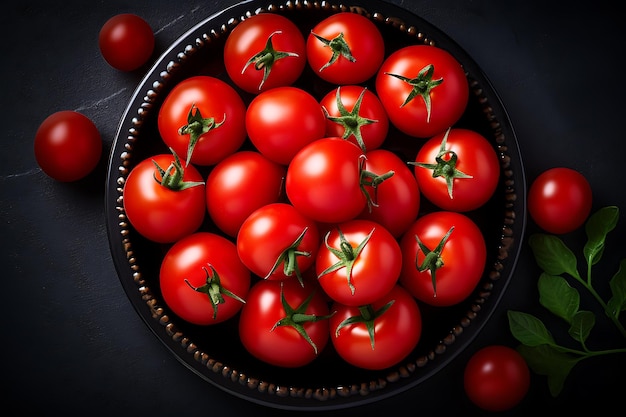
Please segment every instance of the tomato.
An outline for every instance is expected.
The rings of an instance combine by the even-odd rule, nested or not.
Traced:
[[[245,117],[246,107],[241,97],[234,88],[222,80],[209,76],[198,75],[188,78],[177,84],[164,99],[158,114],[158,130],[164,142],[180,156],[186,155],[186,161],[203,166],[213,165],[238,150],[246,139]]]
[[[199,325],[209,325],[226,321],[237,314],[245,302],[251,283],[251,274],[239,260],[234,243],[219,235],[208,232],[198,232],[178,240],[167,251],[160,266],[159,279],[160,287],[164,301],[176,315],[191,323]]]
[[[321,138],[325,136],[326,119],[323,111],[319,103],[313,96],[303,89],[288,86],[286,87],[277,87],[258,94],[249,104],[245,117],[245,125],[250,139],[254,146],[265,156],[272,161],[282,164],[287,165],[298,151],[308,143]]]
[[[444,131],[455,124],[465,111],[469,97],[469,85],[463,68],[453,55],[441,48],[429,45],[410,45],[397,50],[385,59],[376,77],[376,92],[387,112],[392,123],[400,130],[409,135],[422,138],[429,138]]]
[[[389,129],[389,119],[384,108],[375,94],[366,88],[354,85],[348,85],[334,89],[324,96],[320,102],[325,112],[327,120],[326,127],[326,136],[331,137],[338,136],[358,144],[364,152],[379,148],[383,144]]]
[[[528,192],[528,210],[531,217],[538,226],[548,233],[559,234],[569,233],[582,226],[591,212],[592,204],[592,189],[587,179],[578,171],[565,167],[555,167],[542,172],[533,182]]]
[[[314,26],[307,38],[306,47],[307,59],[310,66],[320,78],[334,84],[344,85],[349,84],[359,84],[374,76],[383,61],[385,53],[385,45],[382,35],[376,26],[368,17],[352,12],[339,12],[324,19]]]
[[[242,309],[239,321],[239,333],[242,344],[255,357],[272,365],[289,368],[301,367],[314,361],[327,345],[330,335],[328,324],[329,308],[321,292],[315,291],[316,287],[308,285],[302,286],[296,279],[280,280],[261,280],[254,284],[249,292],[246,304]]]
[[[41,168],[49,177],[62,182],[72,182],[83,178],[93,171],[99,162],[102,152],[102,143],[101,136],[96,126],[89,118],[78,112],[66,110],[56,112],[50,115],[40,124],[35,135],[34,144],[34,152],[37,162]]]
[[[302,282],[302,273],[313,265],[319,245],[319,235],[317,223],[303,215],[291,205],[286,203],[272,203],[264,206],[256,210],[245,219],[237,235],[237,249],[242,262],[254,273],[263,278],[280,280],[295,276]]]
[[[399,238],[414,221],[418,216],[420,205],[420,191],[415,177],[403,160],[391,151],[384,149],[376,149],[366,153],[365,169],[370,172],[384,172],[393,171],[394,175],[375,188],[369,186],[365,188],[370,194],[374,203],[371,207],[366,207],[358,217],[374,221],[385,227],[394,237]]]
[[[400,242],[403,258],[402,272],[399,281],[414,296],[420,301],[435,306],[449,306],[457,304],[467,298],[477,285],[485,268],[486,256],[486,246],[484,238],[478,226],[467,216],[458,212],[438,211],[420,216],[409,228],[403,236]]]
[[[285,167],[269,160],[258,152],[245,150],[236,152],[218,163],[209,173],[206,183],[206,201],[209,215],[218,228],[231,237],[236,237],[242,223],[252,212],[266,204],[277,202],[281,199],[286,171]]]
[[[421,312],[415,299],[404,289],[396,284],[388,293],[383,295],[374,302],[365,306],[346,306],[335,302],[331,307],[331,311],[337,311],[329,320],[332,343],[340,357],[349,363],[360,368],[372,370],[378,370],[390,367],[402,361],[417,345],[420,339],[422,330],[422,321]],[[368,329],[372,329],[373,335],[369,333]]]
[[[306,51],[304,37],[296,25],[286,17],[271,13],[262,13],[248,17],[235,26],[228,36],[224,48],[224,62],[226,70],[230,78],[237,86],[250,93],[258,93],[276,87],[290,85],[297,80],[306,65]]]
[[[287,170],[286,181],[286,192],[289,199],[294,206],[305,215],[317,221],[331,223],[343,221],[353,218],[362,211],[366,204],[366,197],[360,188],[361,175],[360,170],[360,162],[364,155],[357,145],[339,138],[323,138],[308,145],[295,155]]]
[[[509,347],[501,345],[490,345],[479,350],[473,354],[466,365],[464,372],[464,385],[465,393],[472,402],[484,410],[496,412],[509,410],[521,402],[526,395],[530,385],[530,372],[527,364],[521,354]]]
[[[149,24],[142,18],[134,14],[127,13],[116,15],[107,20],[100,30],[98,40],[101,53],[104,59],[114,68],[123,71],[132,71],[144,65],[151,56],[153,52],[155,44],[155,39],[154,34]]]
[[[420,190],[425,197],[441,209],[453,211],[465,212],[479,208],[489,200],[496,190],[500,175],[500,168],[499,159],[494,149],[485,137],[471,130],[458,128],[452,128],[428,140],[418,151],[414,162],[408,162],[415,165],[414,171]]]
[[[318,251],[315,265],[319,283],[330,298],[348,306],[358,306],[372,303],[390,291],[397,282],[402,268],[402,255],[400,247],[394,236],[382,226],[369,220],[356,219],[341,223],[326,235]]]
[[[168,154],[159,154],[139,162],[130,172],[123,186],[123,204],[126,216],[137,232],[152,241],[160,243],[172,243],[198,230],[203,222],[206,210],[205,199],[205,186],[202,176],[195,167],[191,165],[184,168],[176,155]]]

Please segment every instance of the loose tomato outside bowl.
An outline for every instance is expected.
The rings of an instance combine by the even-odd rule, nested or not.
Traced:
[[[250,0],[234,5],[199,22],[185,33],[161,55],[139,84],[122,116],[110,154],[105,195],[105,210],[111,253],[122,287],[139,315],[156,336],[178,360],[200,377],[216,387],[243,399],[273,408],[296,410],[326,410],[347,408],[374,402],[417,387],[443,368],[479,334],[501,299],[513,274],[520,250],[526,223],[526,186],[522,161],[514,131],[503,104],[486,76],[474,60],[446,34],[421,18],[397,6],[376,0],[342,3],[331,1],[272,1]],[[168,150],[163,144],[153,139],[158,136],[157,118],[159,108],[168,92],[180,81],[192,76],[203,74],[226,79],[222,52],[227,35],[241,20],[258,13],[273,12],[289,17],[305,32],[322,19],[343,10],[367,16],[382,32],[388,52],[410,43],[433,45],[446,49],[462,64],[469,82],[470,94],[467,110],[456,125],[478,131],[491,142],[501,162],[500,181],[493,197],[482,207],[467,214],[476,222],[484,233],[488,252],[484,275],[472,295],[462,303],[445,309],[421,305],[423,325],[420,341],[412,353],[396,366],[378,371],[359,369],[340,360],[331,349],[325,350],[313,364],[295,369],[281,369],[261,362],[246,352],[239,340],[236,324],[225,322],[207,327],[190,324],[176,316],[164,302],[158,285],[159,265],[169,245],[153,243],[139,235],[125,216],[122,200],[122,189],[131,169],[143,159]],[[415,157],[420,141],[407,136],[392,128],[387,146],[407,161]],[[297,82],[319,99],[331,89],[331,85],[321,80],[312,81],[312,74],[305,72]],[[424,200],[420,212],[433,211],[435,207]],[[219,232],[208,219],[202,230]],[[251,97],[242,92],[248,103]]]

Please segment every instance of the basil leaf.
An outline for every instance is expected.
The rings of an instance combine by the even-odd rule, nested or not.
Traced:
[[[507,313],[508,317],[510,330],[513,336],[524,345],[531,346],[537,346],[545,344],[555,344],[554,339],[541,320],[530,314],[522,312],[509,310]]]
[[[608,206],[600,209],[589,218],[585,226],[585,230],[588,238],[588,240],[584,247],[583,252],[588,265],[595,265],[601,258],[604,251],[606,235],[616,227],[619,216],[619,209],[615,206]]]
[[[612,297],[608,300],[606,314],[610,317],[614,317],[617,319],[621,312],[626,310],[626,259],[623,259],[620,263],[619,269],[609,282],[612,293]]]
[[[581,310],[574,315],[572,319],[570,328],[568,332],[572,338],[584,344],[589,335],[591,330],[595,324],[595,316],[593,312]]]
[[[540,268],[550,275],[559,275],[566,273],[580,280],[580,276],[577,269],[577,259],[573,253],[558,236],[539,233],[529,236],[529,243],[534,254],[536,260]]]
[[[546,375],[549,388],[551,394],[554,398],[561,392],[565,381],[571,370],[582,357],[576,357],[558,350],[549,345],[527,346],[521,345],[517,349],[525,359],[531,369],[536,373],[542,375]]]
[[[568,283],[563,277],[559,276],[550,275],[546,273],[542,273],[538,281],[539,298],[540,304],[545,307],[554,314],[562,318],[571,324],[572,318],[579,308],[580,298],[579,292]]]

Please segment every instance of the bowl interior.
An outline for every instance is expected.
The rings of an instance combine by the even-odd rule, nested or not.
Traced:
[[[418,385],[454,358],[479,332],[502,296],[514,269],[525,224],[525,183],[521,158],[513,129],[501,101],[481,69],[455,42],[429,23],[399,7],[377,1],[361,1],[357,7],[325,1],[271,3],[253,0],[235,5],[200,22],[177,40],[158,60],[139,85],[121,120],[110,156],[106,195],[106,213],[111,252],[122,285],[134,307],[160,341],[164,343],[181,362],[207,381],[237,396],[272,407],[292,409],[326,409],[347,407],[377,400]],[[231,83],[226,74],[222,56],[225,39],[236,24],[251,15],[268,11],[282,14],[292,19],[305,34],[321,19],[339,11],[349,11],[369,17],[383,33],[387,53],[409,44],[430,44],[449,50],[463,65],[470,83],[470,98],[466,112],[456,126],[478,131],[491,142],[501,160],[501,179],[496,193],[486,205],[468,214],[482,229],[488,246],[488,258],[483,277],[472,296],[454,307],[436,308],[420,304],[423,317],[423,334],[414,352],[396,367],[380,371],[367,371],[349,365],[337,357],[330,344],[311,365],[296,369],[283,369],[265,364],[250,356],[239,341],[236,324],[232,321],[206,327],[192,325],[177,317],[162,300],[158,283],[160,262],[169,246],[152,243],[136,233],[125,217],[122,201],[122,185],[133,166],[149,156],[168,151],[159,138],[157,126],[158,109],[168,92],[181,80],[194,75],[211,75]],[[406,136],[392,127],[385,145],[407,161],[413,160],[422,141]],[[316,77],[308,68],[296,84],[320,99],[334,87]],[[425,213],[436,209],[422,197],[420,212]],[[220,233],[207,216],[203,230]],[[238,89],[246,103],[253,99],[251,95]],[[204,176],[208,175],[210,167],[199,167]]]

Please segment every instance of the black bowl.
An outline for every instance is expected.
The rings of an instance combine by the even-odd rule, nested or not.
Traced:
[[[431,24],[399,7],[379,1],[361,0],[345,4],[328,1],[269,1],[253,0],[240,3],[201,21],[176,41],[158,60],[138,86],[121,120],[110,156],[105,203],[111,253],[122,285],[134,307],[160,341],[166,345],[177,359],[202,378],[227,392],[253,402],[281,409],[335,409],[360,405],[385,398],[418,385],[443,368],[475,338],[491,315],[503,295],[515,267],[525,227],[525,201],[526,187],[521,157],[513,128],[502,103],[482,70],[455,42]],[[264,364],[248,354],[239,341],[236,327],[231,320],[215,326],[194,326],[177,317],[162,300],[158,282],[160,261],[168,247],[148,241],[135,232],[125,215],[122,202],[123,185],[132,167],[147,156],[168,151],[158,139],[157,114],[163,99],[178,82],[192,75],[211,75],[228,81],[222,57],[224,43],[231,29],[246,17],[268,11],[282,14],[294,20],[305,34],[322,18],[341,11],[349,11],[368,16],[383,33],[388,53],[404,45],[415,44],[435,45],[452,53],[464,67],[470,84],[470,98],[466,112],[456,126],[472,129],[484,135],[492,144],[501,161],[500,183],[493,198],[481,208],[467,214],[481,227],[488,246],[488,258],[483,277],[472,295],[454,307],[436,308],[422,305],[423,331],[419,344],[406,359],[395,367],[380,371],[363,370],[346,364],[328,347],[312,365],[296,369],[283,369]],[[391,141],[385,145],[404,157],[407,162],[415,157],[420,142],[392,129]],[[330,90],[330,86],[305,73],[297,83],[319,98]],[[422,198],[420,212],[430,212],[435,208]],[[218,232],[208,219],[202,230]],[[241,93],[246,101],[252,98]]]

